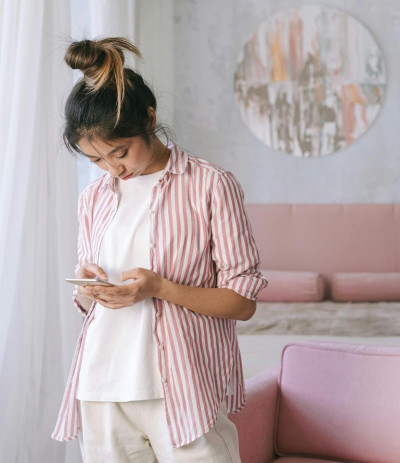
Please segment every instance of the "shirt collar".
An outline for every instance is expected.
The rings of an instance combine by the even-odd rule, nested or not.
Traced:
[[[165,170],[170,172],[174,174],[181,174],[185,172],[188,160],[188,156],[184,150],[179,148],[174,142],[170,141],[167,145],[167,148],[171,149],[171,153],[168,160]],[[102,189],[105,187],[109,187],[112,191],[116,191],[116,184],[117,178],[112,176],[107,172],[104,176],[102,183],[100,187]],[[163,176],[166,174],[164,172]]]

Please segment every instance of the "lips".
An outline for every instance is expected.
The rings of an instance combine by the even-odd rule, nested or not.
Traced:
[[[133,174],[131,174],[125,177],[122,177],[123,180],[127,179],[131,177],[132,177]]]

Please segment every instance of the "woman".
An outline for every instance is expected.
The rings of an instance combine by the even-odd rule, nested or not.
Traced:
[[[226,414],[240,411],[245,403],[244,379],[236,332],[236,320],[247,320],[254,314],[259,291],[268,284],[259,270],[259,256],[243,203],[243,190],[232,173],[213,163],[189,154],[170,140],[165,146],[155,134],[166,129],[157,123],[156,114],[157,104],[153,93],[139,74],[124,66],[124,49],[142,57],[138,49],[126,39],[117,37],[94,41],[86,40],[71,43],[64,58],[73,69],[81,69],[85,75],[74,87],[66,103],[66,124],[64,140],[69,150],[87,157],[107,172],[83,189],[78,200],[78,217],[79,221],[77,278],[101,277],[117,286],[74,286],[73,302],[84,318],[57,423],[51,438],[64,442],[78,437],[85,463],[140,461],[175,461],[240,462],[237,430]]]

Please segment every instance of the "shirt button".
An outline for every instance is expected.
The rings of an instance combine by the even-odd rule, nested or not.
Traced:
[[[151,242],[150,245],[153,249],[154,248],[156,247],[156,244]]]
[[[163,350],[164,349],[164,345],[162,344],[160,344],[159,347],[160,350]]]
[[[164,384],[165,383],[167,382],[167,378],[166,377],[162,377],[161,380]]]
[[[155,213],[155,212],[152,208],[151,213],[153,216]]]

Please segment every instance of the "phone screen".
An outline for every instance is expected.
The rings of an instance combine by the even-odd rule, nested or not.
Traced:
[[[88,285],[94,285],[113,286],[117,286],[107,281],[102,281],[95,279],[72,279],[66,278],[65,281],[72,283],[75,285],[85,286]]]

